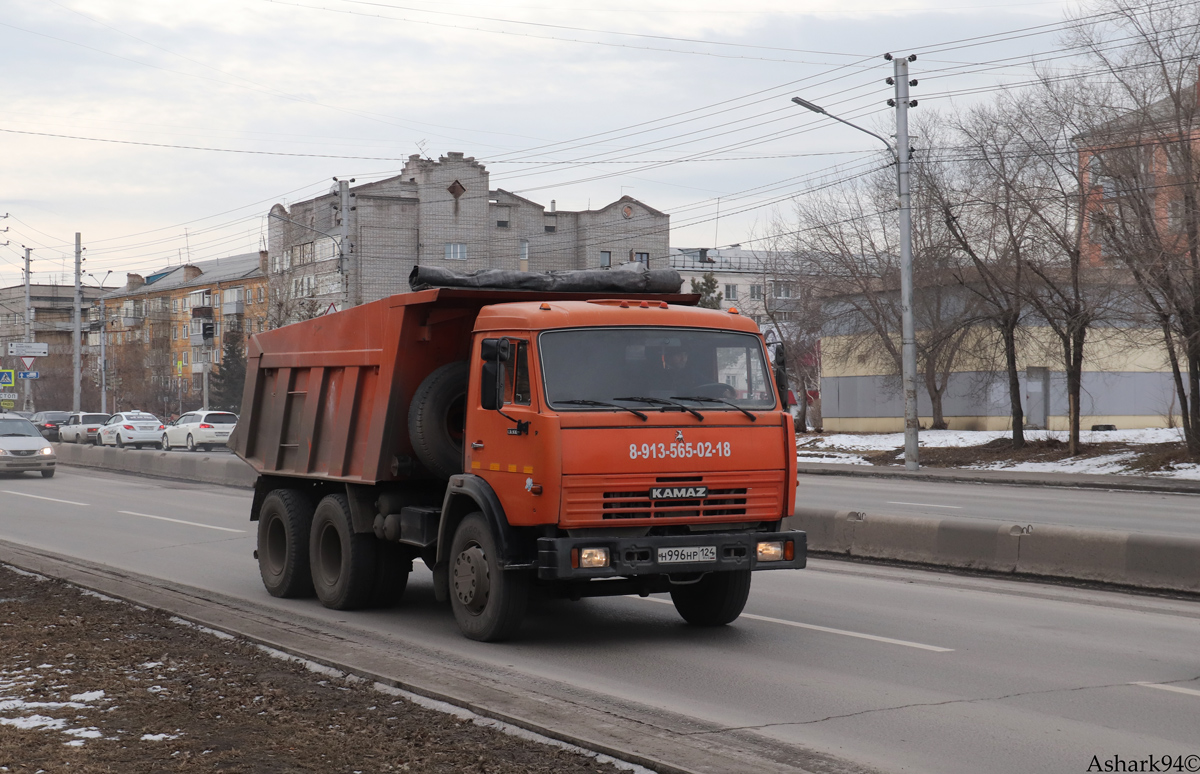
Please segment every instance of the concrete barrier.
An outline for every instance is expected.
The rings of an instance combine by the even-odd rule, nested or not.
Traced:
[[[58,443],[54,444],[59,464],[103,469],[136,474],[237,487],[252,487],[257,477],[256,471],[238,457],[225,453],[218,454],[157,451]]]
[[[788,527],[808,532],[808,547],[813,552],[1032,576],[1099,582],[1146,589],[1200,593],[1200,538],[1043,525],[1023,525],[992,520],[951,518],[945,519],[798,508],[792,518],[785,520]]]

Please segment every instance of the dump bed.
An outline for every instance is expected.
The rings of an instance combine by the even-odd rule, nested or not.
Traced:
[[[415,464],[407,429],[408,406],[420,383],[437,367],[468,358],[475,319],[483,306],[514,301],[587,300],[595,294],[438,288],[403,294],[251,336],[247,354],[247,372],[240,419],[230,444],[236,454],[262,474],[364,483],[406,479],[425,475]],[[676,294],[652,296],[676,304],[695,304],[698,296]],[[648,299],[648,294],[632,295],[605,293],[605,297]]]

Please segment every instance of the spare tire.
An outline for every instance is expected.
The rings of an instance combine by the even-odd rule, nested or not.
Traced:
[[[463,472],[466,403],[469,369],[467,362],[461,361],[445,365],[433,371],[421,384],[414,395],[409,409],[408,424],[410,439],[417,459],[433,474],[444,479]]]

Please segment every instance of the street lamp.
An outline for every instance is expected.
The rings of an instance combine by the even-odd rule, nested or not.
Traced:
[[[909,82],[907,74],[908,57],[895,57],[895,69],[897,121],[897,142],[895,146],[885,138],[869,130],[829,113],[818,105],[798,97],[793,97],[792,101],[799,106],[837,121],[880,140],[892,154],[897,164],[900,221],[902,342],[901,366],[905,408],[905,466],[908,471],[918,470],[918,437],[919,423],[916,390],[916,355],[913,305],[912,230],[909,185],[909,143],[907,127],[908,89]]]
[[[107,392],[106,377],[107,373],[106,350],[107,325],[106,306],[105,299],[102,294],[100,301],[101,318],[100,333],[100,370],[101,392],[101,413],[107,413]],[[91,279],[96,281],[99,288],[103,291],[105,282],[113,270],[108,270],[102,279],[98,279],[90,272],[86,273]]]

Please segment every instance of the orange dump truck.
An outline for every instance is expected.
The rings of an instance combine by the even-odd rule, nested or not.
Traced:
[[[435,288],[404,294],[255,335],[248,349],[243,412],[230,446],[259,472],[250,518],[259,522],[257,556],[264,585],[275,597],[311,596],[335,610],[390,605],[403,594],[415,557],[432,569],[435,596],[450,604],[463,633],[474,640],[500,640],[516,632],[533,585],[567,598],[669,592],[681,617],[694,625],[724,625],[741,615],[753,570],[804,568],[807,542],[803,532],[781,531],[781,522],[794,508],[794,430],[755,322],[734,312],[695,308],[695,295],[570,293],[496,289]]]

